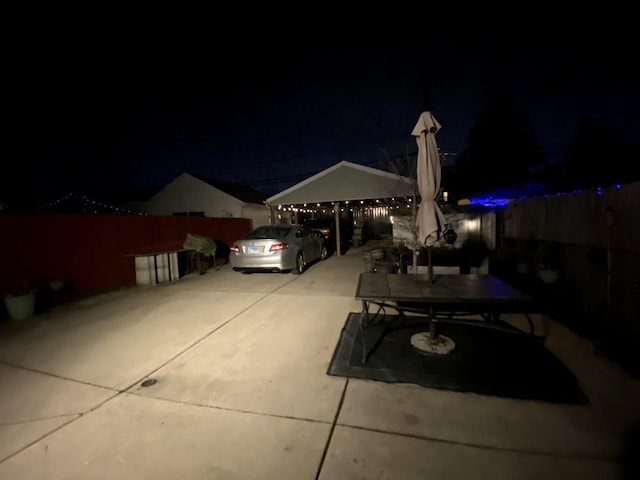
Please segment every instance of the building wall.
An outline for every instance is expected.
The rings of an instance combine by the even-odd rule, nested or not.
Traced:
[[[251,230],[250,220],[241,218],[186,217],[178,216],[36,214],[0,214],[0,294],[12,293],[15,287],[27,280],[31,288],[44,288],[53,280],[73,281],[78,294],[97,292],[136,283],[134,259],[125,255],[181,249],[187,233],[200,235],[223,241],[228,245]]]
[[[271,223],[270,216],[270,209],[265,205],[249,204],[245,204],[242,208],[242,217],[250,219],[252,223],[252,229],[262,225],[267,225]]]
[[[204,212],[204,216],[213,217],[243,218],[243,202],[186,173],[182,173],[144,204],[144,212],[156,215],[172,215],[178,212]]]

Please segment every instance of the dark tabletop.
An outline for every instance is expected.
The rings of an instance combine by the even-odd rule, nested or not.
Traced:
[[[436,304],[500,304],[525,305],[532,302],[532,297],[521,292],[493,275],[477,274],[445,275],[434,275],[434,281],[430,282],[428,274],[388,274],[367,272],[360,275],[355,297],[357,300],[422,302]]]

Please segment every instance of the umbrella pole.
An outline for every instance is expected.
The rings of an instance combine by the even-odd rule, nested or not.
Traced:
[[[414,242],[413,249],[413,256],[412,261],[413,273],[417,274],[417,261],[419,249],[418,244],[417,246],[418,240],[418,233],[416,230],[417,217],[416,206],[416,200],[415,189],[414,191],[412,201],[412,218],[414,219],[413,230],[413,238]]]
[[[428,269],[429,279],[430,283],[433,283],[434,279],[433,278],[433,272],[432,257],[431,246],[427,246],[428,262]]]

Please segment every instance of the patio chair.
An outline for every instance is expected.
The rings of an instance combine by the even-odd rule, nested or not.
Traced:
[[[200,275],[206,273],[207,268],[202,268],[201,263],[201,257],[205,257],[205,259],[213,264],[214,270],[218,270],[215,254],[216,256],[217,245],[215,241],[208,237],[188,233],[183,244],[183,248],[194,251],[196,253],[198,268]]]

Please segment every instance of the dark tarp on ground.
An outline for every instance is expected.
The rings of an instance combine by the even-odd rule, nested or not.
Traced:
[[[359,325],[359,313],[351,312],[348,317],[335,350],[327,373],[331,375],[381,381],[391,383],[413,383],[427,387],[505,397],[561,403],[586,404],[588,400],[571,371],[539,341],[527,335],[511,333],[482,327],[456,324],[439,324],[439,332],[454,340],[456,348],[446,355],[427,355],[417,352],[411,345],[410,341],[413,334],[429,330],[424,322],[405,323],[404,328],[389,331],[365,364],[361,365],[362,347]],[[375,326],[366,329],[367,339],[376,337]]]

